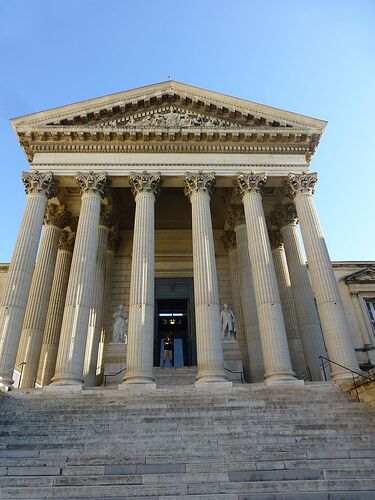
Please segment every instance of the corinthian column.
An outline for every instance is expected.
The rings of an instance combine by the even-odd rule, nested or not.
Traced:
[[[197,384],[209,382],[225,382],[222,341],[221,334],[220,313],[216,266],[213,235],[210,208],[210,197],[215,181],[214,173],[205,174],[200,170],[198,174],[186,173],[185,180],[185,195],[190,198],[192,209],[193,268],[194,272],[194,287],[198,367]]]
[[[292,366],[298,377],[303,375],[306,371],[306,367],[302,344],[299,332],[299,328],[292,294],[290,277],[283,243],[280,231],[275,231],[270,233],[270,240],[277,281],[278,285],[285,324]]]
[[[104,292],[104,286],[106,262],[106,256],[109,230],[113,223],[113,214],[111,206],[102,207],[99,228],[99,238],[95,272],[94,281],[94,287],[90,312],[86,348],[84,370],[84,378],[86,386],[95,386],[99,344],[100,342],[103,312]]]
[[[336,280],[313,199],[314,188],[317,181],[317,173],[305,173],[299,174],[289,173],[288,178],[288,196],[294,200],[299,220],[310,272],[312,285],[316,300],[329,358],[339,364],[354,370],[358,370],[358,364]],[[351,373],[332,363],[331,367],[332,379],[339,380],[351,377]]]
[[[52,380],[54,385],[81,385],[83,381],[83,368],[85,353],[87,332],[94,282],[94,276],[98,242],[98,232],[100,212],[101,198],[105,196],[109,183],[106,173],[95,173],[91,171],[87,173],[78,173],[76,178],[82,194],[82,201],[76,237],[66,298],[55,374]]]
[[[46,210],[43,235],[32,280],[21,336],[17,359],[17,364],[25,362],[21,383],[21,388],[29,388],[33,387],[38,367],[43,336],[53,278],[59,239],[62,229],[69,224],[71,214],[67,212],[64,205],[48,204]]]
[[[13,368],[16,360],[18,346],[30,288],[45,210],[48,199],[57,195],[56,186],[52,172],[42,173],[36,171],[30,173],[22,172],[22,180],[26,189],[26,206],[17,239],[9,269],[5,289],[0,302],[0,386],[8,387],[12,385]]]
[[[322,380],[319,355],[326,356],[326,352],[321,331],[320,323],[302,250],[298,233],[297,224],[298,220],[295,208],[293,204],[287,205],[278,205],[272,213],[270,219],[272,224],[280,229],[283,240],[291,284],[294,303],[306,364],[310,371],[313,380]]]
[[[242,206],[236,205],[232,205],[229,210],[227,221],[230,226],[234,228],[236,236],[239,271],[239,284],[241,292],[241,303],[243,314],[243,320],[248,352],[250,375],[250,382],[257,382],[263,381],[264,373],[264,367],[262,350],[256,304],[256,301],[252,276],[247,231],[244,211]]]
[[[76,233],[62,230],[58,246],[55,269],[48,308],[37,375],[37,379],[41,385],[49,385],[55,371],[57,353],[63,316],[68,283],[75,237]]]
[[[155,197],[159,193],[160,173],[152,174],[145,172],[140,174],[132,172],[130,178],[130,186],[136,202],[131,273],[129,305],[128,339],[127,352],[127,368],[124,383],[129,384],[148,384],[153,382],[154,304],[154,248],[155,244],[154,227],[154,209]]]
[[[233,306],[236,318],[237,326],[237,332],[236,339],[239,343],[243,364],[246,381],[250,379],[248,350],[246,337],[244,329],[242,317],[241,294],[241,289],[237,286],[240,282],[240,273],[236,243],[236,235],[233,230],[224,231],[222,239],[223,245],[228,254],[231,279],[231,286]]]
[[[292,380],[294,376],[292,369],[281,305],[266,224],[262,204],[261,191],[267,179],[266,173],[252,174],[237,173],[238,187],[238,192],[242,199],[244,206],[249,245],[249,250],[258,317],[265,372],[265,379],[274,380]]]

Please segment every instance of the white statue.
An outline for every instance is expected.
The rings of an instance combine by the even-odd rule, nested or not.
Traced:
[[[127,336],[126,332],[127,322],[128,319],[123,305],[119,305],[119,309],[113,316],[114,321],[113,332],[113,343],[123,343],[127,344]]]
[[[236,331],[236,321],[235,316],[233,312],[226,303],[224,304],[221,310],[221,317],[222,339],[224,341],[235,341]]]

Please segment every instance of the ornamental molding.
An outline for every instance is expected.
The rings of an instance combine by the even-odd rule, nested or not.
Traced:
[[[232,249],[236,249],[236,235],[234,231],[232,230],[225,230],[221,239],[224,247],[226,251],[227,252]]]
[[[24,183],[26,194],[34,194],[45,193],[48,199],[52,198],[57,196],[57,185],[58,183],[54,176],[53,172],[48,172],[40,173],[38,170],[30,172],[22,172],[22,182]]]
[[[103,198],[107,195],[109,187],[111,183],[110,178],[109,180],[107,172],[102,172],[96,173],[92,171],[87,172],[77,172],[76,179],[80,189],[81,195],[88,194],[97,194]]]
[[[257,173],[253,172],[248,173],[237,172],[237,185],[238,183],[237,193],[241,198],[247,193],[256,193],[261,195],[263,188],[267,181],[267,176],[266,172]]]
[[[71,212],[67,211],[66,206],[64,205],[60,205],[49,203],[46,208],[44,220],[44,224],[47,226],[49,225],[58,227],[58,228],[62,229],[70,225],[71,219]]]
[[[283,248],[284,244],[283,243],[283,239],[281,234],[280,231],[276,230],[277,231],[270,231],[269,234],[269,238],[272,251],[273,250]]]
[[[67,251],[71,253],[73,252],[76,234],[77,233],[69,231],[65,230],[64,229],[61,233],[58,245],[58,249],[63,251]]]
[[[373,266],[363,269],[362,269],[343,278],[343,281],[347,284],[374,284],[375,282],[375,266]]]
[[[226,221],[229,226],[229,227],[234,228],[238,226],[239,225],[246,224],[244,209],[242,205],[231,205],[228,210],[227,218]]]
[[[129,183],[133,196],[135,197],[139,194],[144,193],[152,193],[155,197],[159,195],[160,191],[160,173],[150,173],[146,171],[141,172],[143,173],[131,172],[130,176]]]
[[[201,194],[207,194],[209,197],[213,192],[216,179],[215,177],[215,173],[211,172],[207,173],[203,173],[203,171],[199,169],[198,173],[185,172],[185,176],[184,189],[184,193],[189,199],[194,194],[198,193]]]
[[[298,219],[296,209],[293,203],[290,203],[286,205],[280,205],[282,204],[277,205],[271,213],[269,219],[272,225],[280,229],[286,225],[291,224],[298,224]]]
[[[311,173],[303,172],[301,174],[293,173],[289,173],[286,186],[286,193],[289,198],[294,199],[297,195],[302,194],[307,194],[314,195],[315,185],[318,179],[318,175],[315,171]]]

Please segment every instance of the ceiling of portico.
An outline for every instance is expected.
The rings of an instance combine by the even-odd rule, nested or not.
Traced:
[[[35,153],[72,152],[194,152],[289,153],[305,154],[307,159],[311,158],[327,122],[198,88],[172,81],[168,81],[95,99],[25,116],[12,120],[12,124],[31,163]]]

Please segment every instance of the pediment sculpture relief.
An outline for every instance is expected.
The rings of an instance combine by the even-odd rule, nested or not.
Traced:
[[[167,111],[161,112],[157,112],[144,116],[132,116],[122,121],[114,120],[106,123],[106,125],[129,128],[193,128],[197,127],[202,128],[238,128],[241,126],[232,122],[214,117],[201,114],[197,114],[172,108]]]
[[[347,284],[353,283],[362,284],[368,284],[375,283],[375,267],[371,267],[356,272],[350,275],[345,278],[344,279]]]

